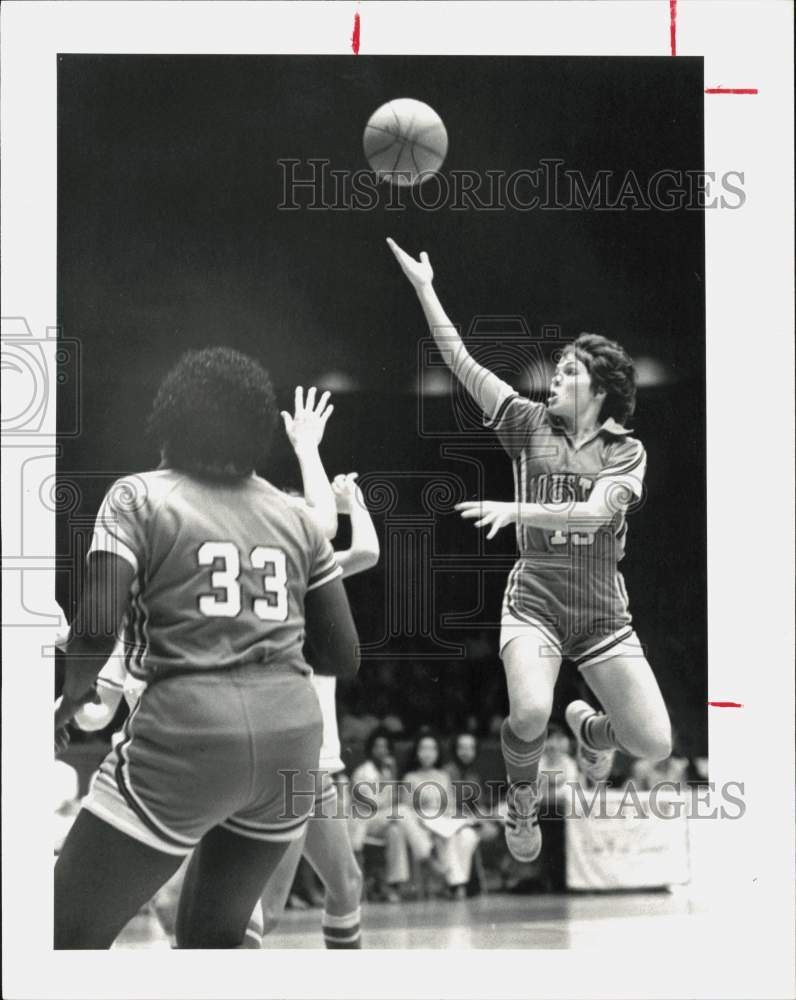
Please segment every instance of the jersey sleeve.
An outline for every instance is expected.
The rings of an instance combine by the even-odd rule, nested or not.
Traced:
[[[624,438],[610,446],[607,458],[607,464],[598,476],[598,480],[610,479],[627,488],[638,498],[642,498],[647,459],[646,452],[640,441],[632,438]]]
[[[513,457],[520,453],[525,446],[531,433],[541,425],[545,411],[544,405],[520,396],[507,384],[493,413],[484,415],[484,425],[494,430],[506,452]]]
[[[146,487],[143,480],[134,475],[116,481],[106,495],[97,515],[92,542],[89,552],[110,552],[126,560],[137,571],[145,556],[145,521],[148,509]]]

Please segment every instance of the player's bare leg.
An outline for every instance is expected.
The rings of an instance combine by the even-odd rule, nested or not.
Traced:
[[[605,713],[597,712],[584,701],[570,703],[566,713],[567,721],[577,740],[579,761],[588,776],[597,781],[608,778],[615,750],[619,749],[628,755],[657,761],[665,759],[671,752],[671,723],[659,686],[650,665],[642,655],[634,656],[620,655],[582,669],[582,675],[605,709]]]
[[[326,947],[330,949],[361,949],[360,912],[363,878],[352,847],[346,818],[332,815],[322,818],[316,818],[310,821],[304,847],[305,855],[326,888],[323,918],[323,933]]]
[[[173,874],[183,861],[183,856],[163,853],[136,840],[83,809],[75,821],[62,847],[54,872],[54,949],[108,949],[124,927],[140,909]]]
[[[262,939],[276,928],[283,916],[303,851],[306,834],[306,830],[302,837],[290,842],[287,849],[269,879],[252,915],[246,930],[245,947],[258,948],[262,946]]]
[[[501,745],[509,780],[508,813],[505,832],[507,847],[517,861],[526,862],[534,860],[541,851],[541,834],[538,822],[538,772],[553,701],[553,694],[561,663],[561,657],[552,650],[548,638],[541,632],[529,626],[504,646],[501,653],[506,676],[510,706],[509,717],[504,721],[501,731]]]
[[[288,849],[290,841],[264,841],[238,835],[217,826],[207,833],[193,854],[187,871],[178,909],[176,935],[178,948],[237,948],[243,945],[248,924],[265,885]]]

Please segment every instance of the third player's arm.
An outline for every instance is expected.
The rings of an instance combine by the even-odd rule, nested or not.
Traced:
[[[422,252],[419,260],[415,260],[398,246],[393,240],[388,238],[387,242],[407,278],[414,287],[424,313],[430,332],[446,363],[477,403],[483,412],[490,416],[497,412],[503,400],[514,393],[512,387],[476,361],[467,350],[462,339],[446,313],[433,287],[433,271],[427,254]]]
[[[339,513],[348,514],[351,522],[351,544],[348,549],[336,551],[335,556],[345,578],[372,568],[377,564],[380,556],[380,546],[377,533],[361,492],[356,483],[356,472],[346,475],[337,475],[332,484]]]

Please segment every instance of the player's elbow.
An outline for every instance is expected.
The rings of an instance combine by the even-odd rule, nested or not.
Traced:
[[[360,667],[360,658],[358,636],[354,635],[345,637],[337,636],[328,638],[326,642],[312,645],[311,659],[313,668],[316,673],[346,679],[355,677]]]
[[[358,557],[359,571],[365,571],[374,567],[378,564],[380,557],[380,549],[377,543],[375,545],[366,547],[360,550]]]

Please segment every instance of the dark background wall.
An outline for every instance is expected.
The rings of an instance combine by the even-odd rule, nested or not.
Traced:
[[[396,490],[397,506],[374,517],[384,537],[424,536],[435,556],[513,555],[513,540],[507,531],[487,546],[449,510],[451,498],[424,505],[423,489],[452,476],[466,495],[511,496],[510,467],[487,432],[457,431],[448,395],[419,398],[415,392],[423,316],[383,242],[391,234],[410,251],[428,250],[436,269],[438,290],[453,319],[468,328],[476,315],[523,315],[534,338],[545,324],[557,324],[566,339],[587,328],[614,337],[646,365],[634,426],[649,454],[648,501],[633,517],[625,573],[637,628],[647,644],[685,750],[706,752],[706,649],[703,216],[700,211],[423,211],[406,198],[403,210],[282,212],[282,159],[327,159],[335,170],[363,169],[362,128],[375,107],[394,97],[412,96],[430,103],[445,121],[451,143],[444,171],[534,169],[542,158],[558,158],[590,179],[598,169],[646,179],[660,169],[703,169],[702,61],[625,58],[182,57],[61,56],[59,67],[59,320],[64,336],[81,341],[80,436],[63,440],[60,480],[76,484],[59,516],[59,551],[75,553],[74,536],[84,537],[106,486],[119,474],[155,465],[157,456],[142,435],[146,411],[160,377],[186,348],[224,343],[254,354],[268,366],[286,406],[297,383],[344,386],[323,447],[329,473],[354,469]],[[451,728],[473,713],[481,726],[504,707],[505,693],[496,653],[496,623],[505,570],[483,574],[456,564],[428,569],[436,644],[409,612],[391,612],[388,598],[417,586],[386,552],[383,565],[349,586],[364,642],[379,645],[342,701],[352,710],[402,713],[410,726],[426,721]],[[298,482],[286,443],[280,442],[265,473],[280,485]],[[482,480],[468,462],[442,453],[446,443],[480,458]],[[69,610],[76,589],[67,571],[59,577],[59,600]],[[469,609],[470,621],[445,626],[443,615]],[[74,409],[71,381],[58,402],[66,414]],[[466,644],[465,655],[440,653],[440,643]],[[486,338],[502,343],[507,326],[499,324]],[[449,430],[448,438],[423,436],[428,427]],[[576,682],[566,677],[559,702]]]

